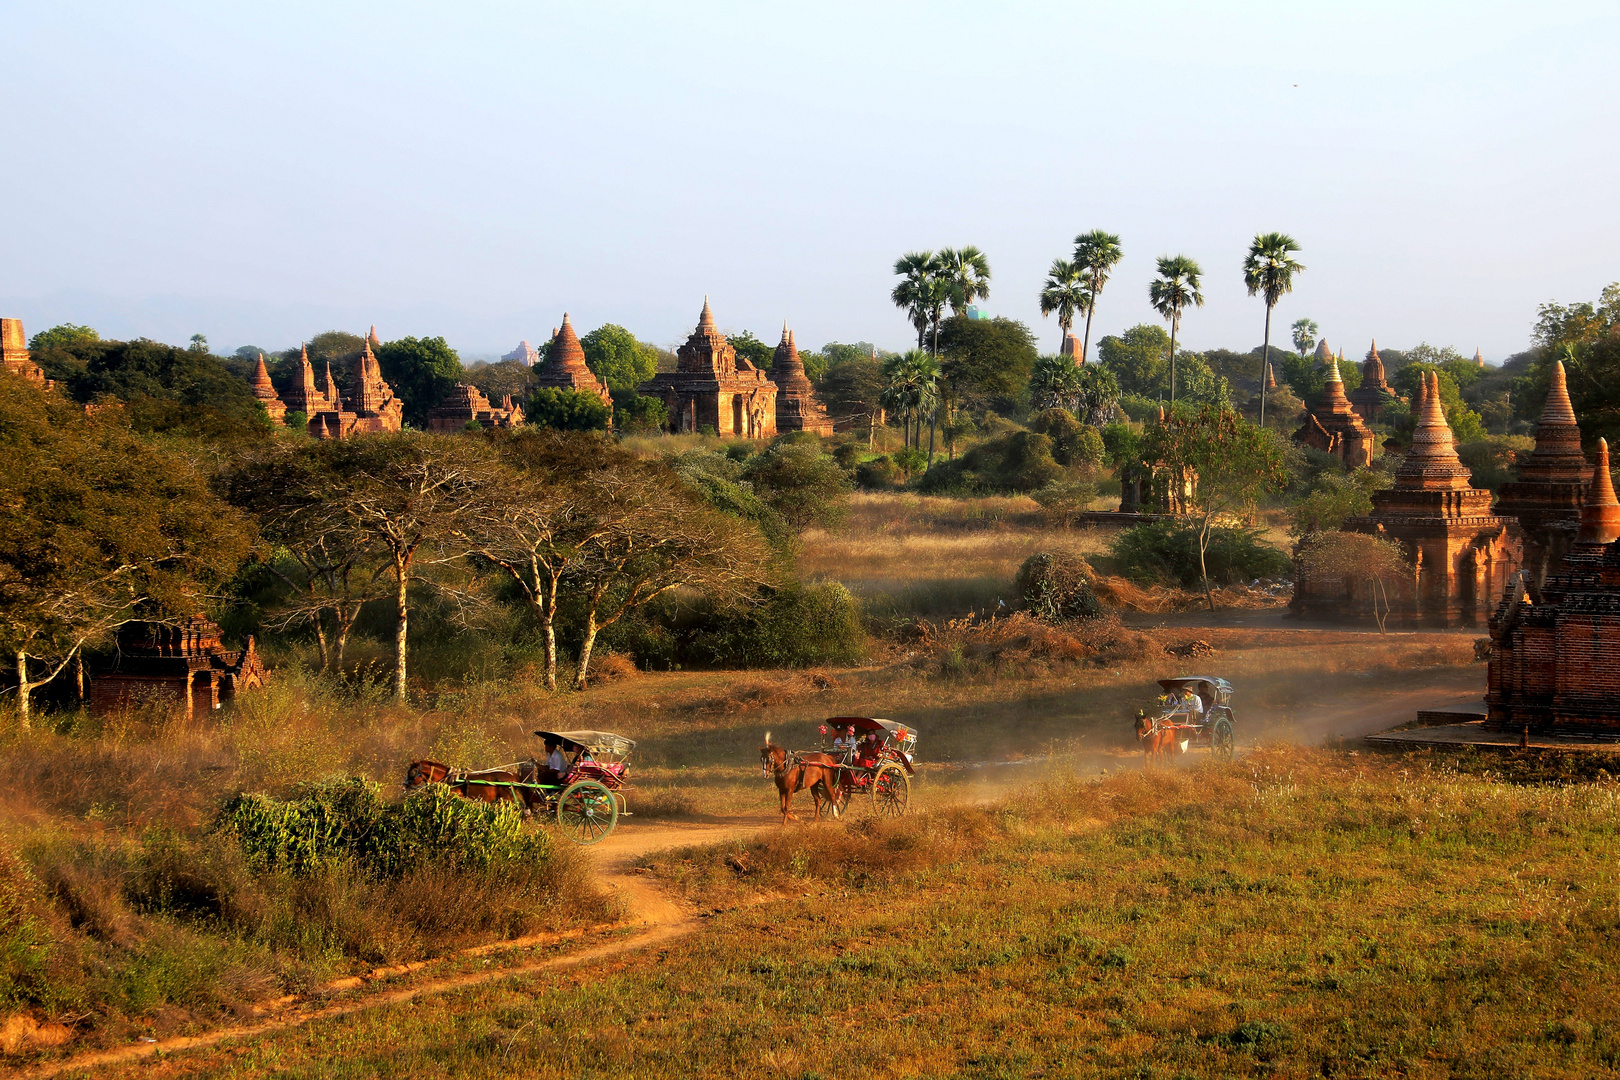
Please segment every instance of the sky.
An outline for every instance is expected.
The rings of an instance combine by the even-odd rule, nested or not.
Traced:
[[[803,347],[858,339],[901,350],[915,337],[889,298],[894,260],[907,251],[976,244],[994,273],[986,311],[1027,322],[1045,351],[1056,351],[1060,330],[1036,305],[1044,273],[1082,231],[1119,233],[1126,254],[1098,302],[1092,338],[1158,319],[1146,299],[1156,256],[1184,253],[1203,265],[1206,305],[1185,315],[1181,337],[1190,348],[1258,346],[1264,309],[1242,286],[1240,264],[1255,233],[1281,229],[1299,240],[1305,271],[1274,313],[1274,342],[1303,316],[1348,356],[1427,341],[1498,361],[1525,348],[1540,302],[1590,300],[1620,275],[1619,5],[1608,3],[881,3],[342,3],[0,3],[6,57],[0,64],[0,315],[23,318],[28,334],[64,320],[180,344],[201,331],[218,353],[246,344],[281,350],[328,328],[445,338],[465,356],[488,356],[546,338],[567,310],[579,331],[612,321],[661,346],[685,340],[707,294],[721,326],[775,341],[785,320]]]

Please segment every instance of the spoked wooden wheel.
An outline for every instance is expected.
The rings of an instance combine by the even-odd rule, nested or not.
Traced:
[[[1211,735],[1211,747],[1214,758],[1219,761],[1230,762],[1233,756],[1235,739],[1232,721],[1228,718],[1222,717],[1216,720]]]
[[[614,829],[619,814],[616,800],[606,786],[596,781],[587,780],[574,783],[565,790],[558,801],[556,816],[559,827],[565,837],[576,844],[593,845],[608,836]]]
[[[871,781],[871,797],[874,810],[880,817],[899,817],[906,813],[909,802],[909,779],[901,767],[892,763],[886,763],[878,770]]]

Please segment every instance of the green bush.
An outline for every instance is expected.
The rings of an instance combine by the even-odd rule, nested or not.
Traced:
[[[525,410],[527,423],[562,430],[585,431],[602,431],[608,428],[611,416],[610,407],[594,394],[579,391],[542,387],[532,392]]]
[[[1026,609],[1038,618],[1052,623],[1097,618],[1103,614],[1103,608],[1091,587],[1091,568],[1081,556],[1066,552],[1042,552],[1031,556],[1022,564],[1015,579],[1015,588]]]
[[[43,990],[45,965],[51,945],[50,934],[38,914],[40,901],[35,880],[10,852],[0,849],[0,1010],[39,1000]]]
[[[926,469],[928,460],[927,452],[915,447],[907,447],[893,454],[893,462],[907,475],[915,475]]]
[[[1094,469],[1102,464],[1105,454],[1105,443],[1096,428],[1082,424],[1066,409],[1054,408],[1043,411],[1031,424],[1031,430],[1045,435],[1052,440],[1052,457],[1061,466]]]
[[[1535,444],[1533,437],[1518,435],[1487,435],[1458,445],[1457,452],[1461,461],[1471,469],[1473,487],[1496,491],[1502,484],[1515,479],[1518,461],[1533,451]]]
[[[612,419],[614,430],[624,434],[655,434],[667,430],[670,420],[665,402],[659,399],[640,395],[631,389],[614,389],[610,391],[614,406]]]
[[[795,529],[802,530],[814,525],[828,527],[840,524],[847,514],[851,484],[844,470],[830,457],[822,454],[818,439],[812,433],[796,433],[779,440],[763,451],[748,459],[742,470],[741,479],[752,485],[755,494]]]
[[[1097,484],[1081,481],[1055,481],[1032,493],[1031,497],[1050,517],[1060,522],[1066,527],[1079,515],[1088,511],[1098,492]]]
[[[1053,458],[1053,442],[1047,435],[1017,429],[1001,434],[974,447],[954,462],[938,463],[917,484],[918,490],[930,493],[950,491],[981,491],[987,493],[1030,493],[1066,476],[1066,470]]]
[[[704,611],[704,625],[689,634],[690,645],[684,651],[696,662],[722,666],[773,667],[858,663],[865,655],[865,640],[857,600],[838,582],[804,585],[796,583],[773,592],[763,603],[747,607],[728,606]]]
[[[1201,587],[1197,527],[1171,522],[1153,522],[1120,532],[1111,543],[1110,557],[1117,573],[1144,584],[1168,583],[1188,588]],[[1292,566],[1287,554],[1262,540],[1260,530],[1233,527],[1212,529],[1205,558],[1212,584],[1219,585],[1265,577],[1286,577]]]
[[[861,490],[875,491],[891,490],[904,484],[905,474],[888,455],[881,455],[873,459],[855,465],[855,483]]]
[[[550,844],[544,833],[523,831],[521,813],[514,803],[477,803],[462,798],[443,785],[434,785],[393,806],[379,800],[380,785],[353,776],[306,785],[298,799],[282,800],[260,794],[242,793],[225,805],[215,825],[218,832],[235,838],[253,868],[308,876],[350,859],[373,877],[396,878],[427,864],[446,864],[479,871],[519,860],[534,864],[547,859]]]

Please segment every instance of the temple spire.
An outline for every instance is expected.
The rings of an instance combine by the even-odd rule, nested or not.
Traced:
[[[1419,488],[1429,490],[1462,490],[1471,488],[1471,471],[1460,461],[1455,448],[1455,439],[1444,414],[1437,373],[1422,373],[1422,401],[1410,448],[1396,472],[1395,486],[1399,488]]]
[[[1620,500],[1617,500],[1612,481],[1607,443],[1605,439],[1598,439],[1597,459],[1592,476],[1592,480],[1581,514],[1580,528],[1575,543],[1605,545],[1620,539]]]

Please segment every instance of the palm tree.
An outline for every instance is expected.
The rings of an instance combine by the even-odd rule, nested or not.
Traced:
[[[908,351],[908,363],[912,370],[916,389],[916,405],[919,417],[918,441],[920,442],[920,417],[926,413],[929,420],[929,449],[926,469],[931,470],[935,452],[936,427],[940,402],[939,386],[941,367],[937,355],[931,355],[920,350]]]
[[[986,258],[980,250],[972,245],[959,249],[942,249],[938,255],[939,265],[938,272],[950,285],[949,301],[954,314],[959,314],[976,300],[988,297],[991,272]]]
[[[1031,401],[1036,409],[1061,408],[1073,413],[1078,411],[1083,390],[1082,372],[1071,357],[1059,354],[1049,354],[1036,357],[1030,380]]]
[[[1295,321],[1292,325],[1292,341],[1296,350],[1302,359],[1307,357],[1316,344],[1316,335],[1319,331],[1318,323],[1308,318],[1302,318]]]
[[[1270,364],[1269,331],[1271,313],[1283,294],[1292,291],[1294,275],[1306,269],[1291,256],[1301,248],[1292,237],[1277,231],[1255,236],[1243,265],[1244,279],[1250,296],[1261,295],[1265,304],[1265,327],[1263,343],[1263,361],[1260,379],[1261,391],[1259,421],[1262,428],[1265,424],[1266,380],[1265,365]]]
[[[1089,313],[1093,301],[1093,297],[1078,267],[1071,261],[1055,259],[1039,297],[1042,317],[1057,313],[1062,340],[1067,340],[1076,312]]]
[[[918,347],[923,347],[930,322],[930,304],[935,278],[936,259],[933,252],[909,252],[894,263],[894,273],[903,277],[891,292],[891,300],[905,312],[918,334]]]
[[[931,351],[937,358],[939,351],[939,332],[945,306],[950,302],[954,292],[953,283],[942,275],[940,263],[936,261],[933,267],[933,273],[922,289],[922,301],[932,327],[933,342]]]
[[[1086,322],[1080,363],[1085,363],[1088,357],[1090,331],[1094,305],[1113,269],[1123,256],[1119,236],[1099,229],[1075,237],[1074,265],[1083,275],[1092,303],[1085,308]]]
[[[1171,373],[1170,400],[1172,407],[1175,400],[1175,344],[1181,316],[1186,306],[1203,306],[1204,299],[1200,290],[1201,269],[1195,261],[1185,255],[1161,256],[1157,261],[1158,279],[1150,283],[1150,303],[1170,324],[1170,367]]]

